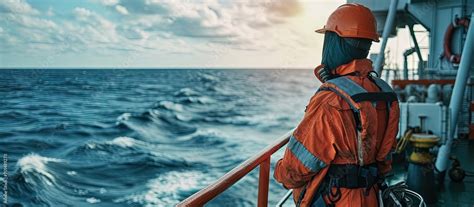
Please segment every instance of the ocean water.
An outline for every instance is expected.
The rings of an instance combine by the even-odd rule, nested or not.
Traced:
[[[304,113],[305,106],[319,85],[311,70],[137,70],[93,70],[0,70],[0,152],[3,156],[4,170],[8,177],[2,177],[0,184],[7,193],[9,206],[172,206],[192,194],[203,188],[298,124]],[[256,170],[208,204],[210,206],[255,206],[257,195],[258,171]],[[274,205],[286,191],[272,179],[270,189],[270,203]],[[272,167],[283,154],[281,149],[272,160]]]

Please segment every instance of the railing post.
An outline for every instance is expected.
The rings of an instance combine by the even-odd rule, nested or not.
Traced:
[[[269,157],[260,164],[259,171],[259,180],[258,199],[258,207],[267,207],[268,205],[268,200],[269,182],[270,162],[270,157]]]
[[[276,140],[274,143],[266,147],[261,151],[253,156],[230,171],[216,181],[205,188],[199,191],[177,204],[178,207],[191,206],[202,206],[223,192],[257,167],[259,165],[259,180],[258,207],[268,207],[269,176],[270,170],[270,156],[280,149],[288,143],[290,137],[294,130],[294,128]]]

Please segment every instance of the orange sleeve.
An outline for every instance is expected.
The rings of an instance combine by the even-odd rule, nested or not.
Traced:
[[[382,175],[384,175],[391,171],[392,167],[392,154],[396,147],[396,138],[398,131],[400,111],[398,102],[393,102],[390,107],[390,111],[386,130],[378,152],[376,158],[378,165],[379,170]]]
[[[339,113],[331,109],[327,105],[326,97],[331,96],[328,92],[320,92],[313,97],[307,107],[305,115],[303,119],[291,137],[287,147],[283,158],[277,162],[274,174],[275,179],[287,188],[299,188],[305,184],[322,169],[330,164],[336,155],[336,151],[333,144],[338,130],[331,118],[331,113]]]

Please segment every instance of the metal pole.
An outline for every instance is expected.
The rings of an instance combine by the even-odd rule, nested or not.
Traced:
[[[408,56],[409,56],[414,53],[415,49],[416,48],[409,48],[411,49],[407,49],[403,54],[404,60],[404,66],[403,70],[404,74],[404,79],[407,80],[408,80]]]
[[[258,195],[258,207],[267,207],[268,205],[269,184],[270,161],[270,157],[264,161],[260,164],[259,175]]]
[[[293,193],[293,189],[289,189],[291,190],[288,190],[286,194],[284,196],[276,205],[276,207],[282,207],[288,199],[292,194]]]
[[[409,29],[414,45],[415,50],[418,57],[419,62],[418,67],[418,74],[420,79],[422,79],[424,74],[422,66],[423,60],[421,52],[415,35],[414,29],[414,25],[409,25]]]
[[[382,41],[380,50],[376,60],[374,64],[374,68],[377,73],[381,74],[384,58],[384,53],[388,39],[393,27],[398,3],[398,0],[391,0],[391,2],[384,28],[382,36]]]
[[[467,81],[469,77],[470,68],[474,54],[474,27],[472,20],[469,27],[464,45],[462,56],[459,68],[457,74],[453,90],[449,107],[451,115],[450,129],[449,130],[448,138],[444,145],[440,147],[436,163],[436,169],[441,172],[440,175],[440,179],[444,179],[445,172],[448,167],[448,163],[454,136],[458,119],[458,115],[461,107],[466,86]],[[474,17],[474,11],[471,16]]]
[[[408,80],[408,57],[404,55],[404,61],[403,74],[404,80]]]

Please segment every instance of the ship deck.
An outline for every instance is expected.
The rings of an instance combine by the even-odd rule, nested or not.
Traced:
[[[447,174],[443,186],[438,187],[438,203],[431,205],[427,206],[440,207],[444,206],[455,207],[474,207],[474,176],[466,176],[462,182],[453,182]],[[470,172],[474,172],[474,141],[469,141],[465,139],[458,139],[453,146],[453,155],[457,157],[461,163],[462,168],[466,171]],[[405,179],[406,175],[406,167],[402,164],[398,165],[394,165],[394,176],[389,179],[389,183],[394,183]]]

